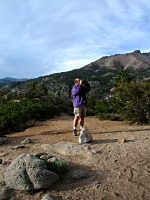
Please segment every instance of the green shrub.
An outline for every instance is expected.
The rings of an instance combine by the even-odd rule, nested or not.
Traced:
[[[54,172],[58,174],[61,174],[67,172],[69,168],[69,163],[68,161],[61,158],[58,158],[54,157],[52,158],[47,159],[49,160],[45,160],[45,162],[49,170]]]
[[[98,112],[97,117],[102,120],[107,120],[118,121],[122,120],[119,114],[113,113],[99,113]]]
[[[123,82],[125,83],[121,83],[114,88],[111,97],[101,100],[97,101],[94,107],[94,111],[101,119],[120,120],[126,120],[134,122],[150,123],[150,83],[146,82],[145,83],[137,82]]]
[[[39,99],[22,99],[22,100],[15,102],[17,101],[9,101],[5,104],[4,104],[0,110],[0,134],[3,134],[15,131],[21,131],[30,126],[34,124],[35,120],[41,120],[54,117],[55,115],[59,115],[61,112],[59,106],[54,105],[47,102],[45,102]]]
[[[115,108],[117,113],[120,113],[123,119],[129,120],[135,122],[149,123],[150,121],[150,83],[130,82],[132,83],[123,83],[114,89],[114,97],[116,100],[118,107]]]

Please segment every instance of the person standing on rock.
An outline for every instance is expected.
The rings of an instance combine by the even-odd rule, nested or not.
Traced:
[[[84,126],[84,118],[86,114],[87,97],[86,93],[88,93],[91,89],[91,87],[89,83],[84,80],[77,78],[74,81],[74,85],[72,89],[72,95],[74,111],[73,129],[73,135],[76,136],[77,136],[77,126],[79,121],[80,127],[81,130]]]

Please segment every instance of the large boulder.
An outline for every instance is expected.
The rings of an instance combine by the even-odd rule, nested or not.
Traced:
[[[44,161],[32,155],[27,155],[23,154],[21,155],[20,155],[15,159],[13,161],[8,167],[6,170],[5,175],[5,182],[8,187],[11,188],[18,190],[23,190],[27,191],[41,189],[45,189],[49,187],[53,184],[59,180],[59,178],[57,174],[48,170],[46,165]]]

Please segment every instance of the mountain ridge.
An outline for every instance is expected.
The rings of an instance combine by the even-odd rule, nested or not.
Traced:
[[[3,77],[5,78],[0,78],[0,86],[3,86],[9,84],[13,82],[20,82],[29,80],[26,78],[19,78],[7,77]]]
[[[16,91],[22,92],[20,91],[25,91],[35,83],[41,84],[45,84],[48,90],[48,93],[57,95],[63,97],[68,98],[72,97],[70,95],[71,89],[74,83],[74,79],[78,77],[86,80],[91,84],[92,88],[91,93],[99,98],[104,98],[108,96],[113,86],[113,81],[120,68],[127,69],[129,73],[134,81],[138,80],[139,81],[150,81],[150,53],[141,53],[139,49],[132,52],[125,54],[118,54],[110,56],[105,56],[78,69],[70,70],[72,71],[63,72],[47,75],[21,82],[17,82],[9,84],[10,90]]]
[[[120,62],[124,67],[126,69],[131,67],[137,69],[141,67],[149,67],[150,65],[150,52],[145,53],[141,53],[141,51],[139,50],[135,50],[135,51],[128,53],[120,54],[116,54],[108,56],[104,56],[80,68],[77,69],[85,68],[91,66],[92,63],[94,63],[101,66],[102,67],[113,67],[115,63],[113,62]],[[27,78],[19,78],[7,77],[3,77],[5,78],[0,78],[0,83],[3,82],[17,82],[31,80]],[[56,74],[60,74],[65,72],[60,72],[58,73],[53,73]],[[40,76],[36,78],[43,77],[44,76]],[[45,75],[45,77],[47,76],[49,75]],[[71,70],[72,71],[76,69]],[[127,57],[128,55],[128,59]],[[69,72],[68,70],[67,72]],[[52,73],[51,75],[53,75]],[[36,79],[35,77],[34,79]]]
[[[114,66],[114,62],[120,62],[124,67],[126,69],[131,67],[137,69],[141,67],[143,68],[143,67],[145,68],[150,66],[150,52],[146,53],[141,53],[141,51],[140,50],[136,50],[130,53],[121,54],[117,54],[109,56],[105,56],[93,62],[96,64],[101,66],[102,67],[112,67]],[[87,66],[90,65],[89,63]]]

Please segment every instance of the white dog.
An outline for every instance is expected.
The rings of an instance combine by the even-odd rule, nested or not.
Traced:
[[[80,145],[82,143],[87,143],[92,142],[92,136],[88,129],[85,127],[84,126],[80,133],[79,137],[79,141]]]

